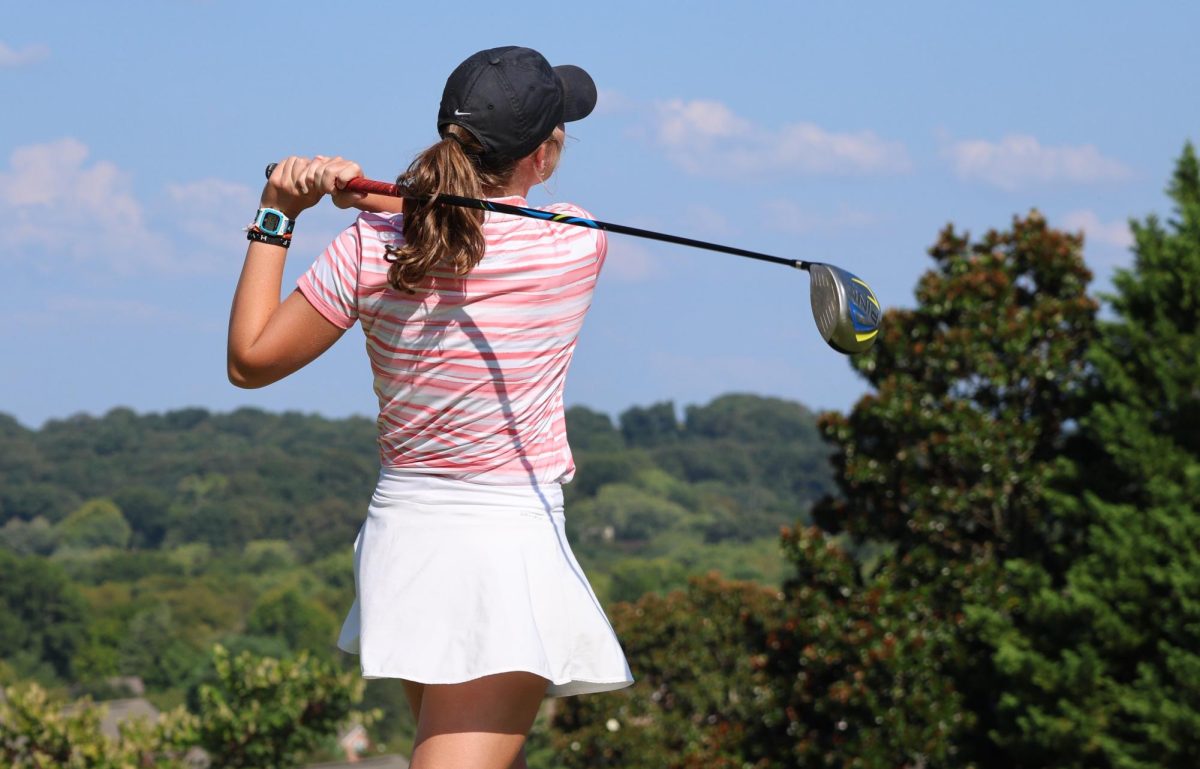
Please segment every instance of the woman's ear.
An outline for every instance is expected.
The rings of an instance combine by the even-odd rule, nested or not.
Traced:
[[[533,154],[533,167],[539,179],[544,180],[547,161],[547,147],[545,143],[541,143]]]

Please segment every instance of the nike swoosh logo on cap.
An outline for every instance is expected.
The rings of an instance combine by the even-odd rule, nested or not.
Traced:
[[[472,113],[467,112],[463,112],[456,108],[454,112],[455,117],[456,116],[468,116],[472,114]]]

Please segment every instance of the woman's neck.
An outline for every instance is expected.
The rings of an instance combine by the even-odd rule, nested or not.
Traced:
[[[517,197],[526,198],[529,192],[540,180],[534,170],[534,164],[530,158],[526,158],[518,163],[507,184],[497,187],[485,188],[485,195],[490,198],[501,197]]]
[[[519,197],[523,199],[527,197],[530,187],[520,187],[511,185],[501,188],[488,188],[484,190],[485,197],[490,198],[515,197]]]

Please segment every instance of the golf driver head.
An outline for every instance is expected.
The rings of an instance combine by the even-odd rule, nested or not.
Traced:
[[[863,352],[871,347],[878,333],[881,316],[881,307],[874,293],[866,283],[851,273],[829,264],[815,263],[808,266],[811,279],[811,301],[814,318],[819,331],[829,345],[843,354],[855,354]]]

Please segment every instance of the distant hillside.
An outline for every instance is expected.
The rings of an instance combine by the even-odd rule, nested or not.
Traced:
[[[361,521],[377,470],[374,424],[363,418],[333,420],[295,413],[271,414],[249,408],[218,415],[198,408],[141,416],[127,409],[116,409],[101,417],[76,416],[31,430],[0,414],[0,522],[4,541],[16,552],[49,554],[63,544],[53,535],[78,527],[66,520],[91,500],[111,500],[130,530],[127,542],[103,541],[126,549],[153,550],[200,542],[218,550],[239,549],[256,540],[286,540],[302,560],[318,557],[348,545]],[[774,533],[778,526],[802,516],[813,501],[833,489],[813,414],[795,403],[746,395],[729,395],[704,406],[688,407],[681,424],[671,403],[628,409],[615,425],[608,416],[579,406],[568,411],[569,433],[580,471],[568,488],[569,516],[577,521],[581,550],[587,551],[597,527],[613,526],[608,541],[636,544],[681,523],[705,542],[745,541]]]

